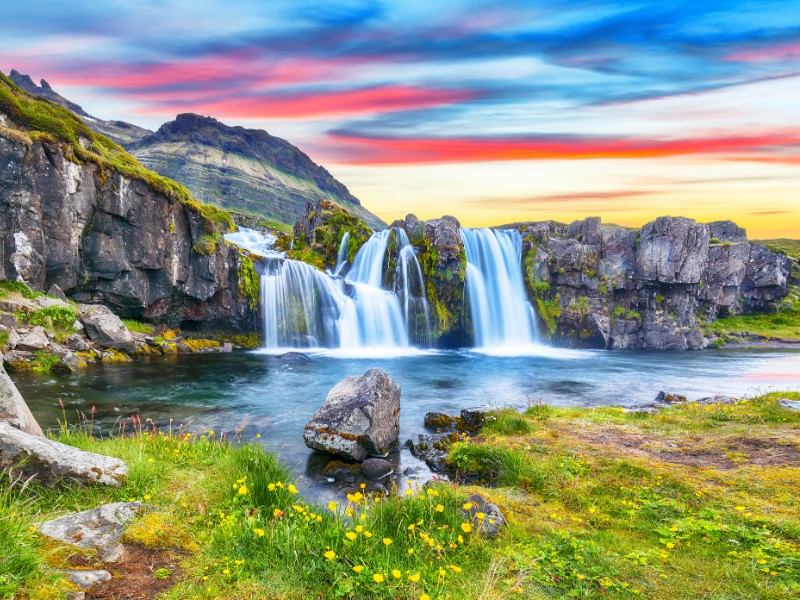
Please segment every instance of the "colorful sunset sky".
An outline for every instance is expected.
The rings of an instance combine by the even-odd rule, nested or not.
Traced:
[[[623,225],[639,225],[661,214],[684,215],[703,221],[730,218],[747,227],[750,237],[800,237],[800,0],[585,1],[532,1],[428,0],[424,1],[186,0],[71,0],[7,2],[0,25],[0,71],[15,69],[50,82],[56,90],[96,116],[155,128],[184,111],[210,115],[230,125],[262,128],[297,145],[346,184],[365,206],[389,222],[412,212],[425,219],[452,213],[468,226],[493,225],[525,220],[571,220],[593,215]]]

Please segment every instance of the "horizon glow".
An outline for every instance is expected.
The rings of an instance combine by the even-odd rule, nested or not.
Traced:
[[[289,140],[342,181],[367,208],[388,222],[412,212],[425,219],[453,213],[467,227],[552,219],[564,221],[598,215],[606,222],[637,226],[665,213],[703,220],[731,219],[746,227],[751,238],[800,237],[800,1],[652,2],[437,1],[422,4],[348,0],[331,3],[280,0],[183,3],[177,0],[109,1],[101,4],[80,0],[72,3],[34,2],[6,7],[0,29],[0,71],[15,70],[46,81],[58,92],[98,118],[122,120],[153,129],[183,112],[197,112],[229,124],[262,129]]]

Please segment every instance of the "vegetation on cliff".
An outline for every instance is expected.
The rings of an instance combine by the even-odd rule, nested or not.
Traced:
[[[153,190],[195,208],[208,222],[220,227],[225,231],[231,231],[236,228],[229,214],[221,208],[201,203],[194,198],[187,188],[144,167],[120,146],[108,138],[93,131],[76,115],[56,103],[31,95],[15,85],[11,79],[0,72],[0,112],[5,113],[19,129],[0,126],[0,133],[29,145],[35,141],[57,144],[61,147],[66,158],[76,163],[92,162],[98,166],[98,177],[103,178],[107,177],[106,171],[113,170],[127,177],[143,181]]]

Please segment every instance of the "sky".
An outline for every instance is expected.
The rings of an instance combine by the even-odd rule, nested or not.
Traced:
[[[204,0],[28,0],[5,5],[0,26],[0,68],[46,79],[57,91],[99,118],[124,120],[153,129],[184,111],[212,116],[228,124],[263,129],[294,143],[351,189],[367,208],[388,222],[411,213],[426,219],[452,213],[467,227],[552,219],[564,222],[599,215],[606,222],[637,226],[665,213],[703,220],[731,219],[746,227],[751,238],[800,237],[800,0],[562,1],[407,0],[403,1]]]

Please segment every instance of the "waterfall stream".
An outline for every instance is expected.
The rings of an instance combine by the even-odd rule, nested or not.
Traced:
[[[512,230],[478,229],[461,228],[460,233],[465,246],[467,259],[466,282],[476,347],[513,349],[533,345],[537,342],[535,314],[531,305],[527,300],[521,269],[521,254],[522,244],[519,232]]]
[[[400,349],[427,344],[430,327],[430,312],[424,296],[425,284],[415,251],[403,230],[395,228],[377,232],[360,248],[350,266],[348,262],[349,233],[343,236],[334,273],[325,273],[303,262],[288,259],[285,254],[271,250],[272,241],[266,241],[256,231],[244,230],[225,236],[227,240],[248,250],[260,257],[261,297],[264,326],[264,344],[267,349],[302,348],[336,348],[348,350],[371,349]]]

